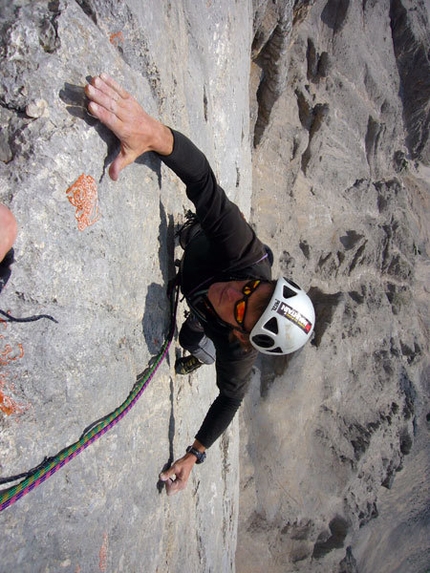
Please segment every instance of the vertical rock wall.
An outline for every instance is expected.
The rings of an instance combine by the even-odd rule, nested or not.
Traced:
[[[0,95],[1,132],[0,199],[11,208],[20,224],[12,275],[1,296],[0,307],[19,317],[45,313],[57,319],[23,324],[1,322],[0,476],[20,474],[78,439],[84,428],[125,401],[138,375],[162,346],[169,322],[166,285],[174,270],[174,231],[188,205],[182,185],[155,157],[145,156],[124,172],[117,184],[110,181],[105,169],[119,147],[112,135],[85,113],[82,89],[87,77],[106,70],[134,94],[149,112],[186,133],[204,149],[229,194],[249,213],[251,189],[248,88],[252,16],[249,2],[161,2],[79,0],[1,2],[2,29]],[[2,533],[0,571],[36,572],[154,571],[232,571],[234,564],[238,503],[237,422],[211,450],[208,463],[197,469],[187,491],[171,500],[157,490],[158,474],[166,462],[184,453],[216,392],[213,367],[190,378],[175,378],[172,369],[176,351],[174,347],[139,402],[118,425],[40,486],[0,514]],[[184,318],[181,304],[178,321]]]

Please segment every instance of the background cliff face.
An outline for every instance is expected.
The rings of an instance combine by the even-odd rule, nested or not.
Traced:
[[[281,4],[275,17],[268,11],[256,24],[251,80],[252,114],[254,122],[253,222],[263,237],[279,254],[276,269],[308,288],[316,304],[317,318],[314,343],[302,351],[272,363],[263,358],[256,370],[253,389],[242,412],[242,459],[238,570],[249,573],[264,570],[264,564],[271,563],[270,571],[400,571],[427,571],[429,566],[428,521],[428,397],[429,173],[429,16],[423,3],[392,1],[373,2],[319,1],[292,10],[290,33],[281,45],[278,32],[284,17]],[[272,59],[275,51],[283,56],[283,75]]]
[[[290,275],[313,295],[319,317],[313,343],[289,358],[256,364],[251,390],[239,418],[211,450],[207,462],[195,470],[188,490],[171,500],[157,491],[157,475],[166,462],[183,454],[216,392],[213,368],[201,369],[188,379],[175,377],[171,367],[178,350],[174,348],[139,402],[116,427],[41,486],[0,514],[3,534],[0,571],[233,571],[250,573],[264,571],[425,571],[428,564],[428,337],[429,47],[428,4],[404,0],[353,2],[347,1],[159,2],[144,6],[138,0],[19,1],[1,3],[2,27],[0,98],[0,200],[12,208],[20,227],[11,279],[2,294],[0,307],[20,317],[47,312],[59,323],[0,324],[1,476],[16,474],[34,466],[78,438],[83,429],[122,402],[163,341],[169,323],[165,288],[180,250],[174,247],[174,231],[188,206],[180,182],[152,156],[141,158],[113,184],[104,170],[118,149],[114,138],[85,113],[81,89],[87,77],[105,70],[118,79],[149,111],[190,136],[205,151],[223,185],[276,253],[275,271]],[[86,217],[69,201],[86,182]]]

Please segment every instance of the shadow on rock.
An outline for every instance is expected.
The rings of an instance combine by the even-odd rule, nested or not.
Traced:
[[[142,326],[144,338],[150,354],[157,354],[165,340],[168,332],[170,317],[168,311],[170,305],[167,296],[167,288],[152,282],[148,289],[145,304],[145,312],[142,321]]]
[[[98,119],[91,115],[87,109],[88,99],[83,88],[85,87],[65,82],[62,90],[60,90],[59,95],[60,99],[66,104],[66,109],[70,115],[84,120],[88,125],[93,126],[98,123]]]
[[[309,296],[314,304],[316,316],[315,325],[314,336],[311,342],[312,345],[319,347],[323,336],[329,325],[331,324],[335,309],[341,301],[343,296],[341,292],[330,294],[325,293],[317,287],[312,287],[308,293]]]

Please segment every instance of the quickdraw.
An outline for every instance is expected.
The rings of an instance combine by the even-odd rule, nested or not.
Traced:
[[[176,315],[179,297],[179,288],[177,279],[173,279],[169,286],[169,296],[171,304],[171,318],[169,332],[158,354],[152,358],[147,368],[137,376],[136,381],[126,400],[113,411],[86,428],[78,441],[66,447],[54,456],[44,459],[40,465],[22,474],[5,478],[0,478],[0,484],[9,483],[22,479],[19,483],[4,490],[0,491],[0,511],[4,510],[45,481],[114,426],[130,411],[147,387],[167,354],[174,336],[176,324]]]

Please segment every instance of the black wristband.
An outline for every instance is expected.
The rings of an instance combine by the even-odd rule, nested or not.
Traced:
[[[197,449],[191,446],[189,446],[186,448],[186,452],[189,453],[193,454],[197,459],[197,464],[200,464],[204,462],[206,458],[206,454],[207,453],[198,451]]]

